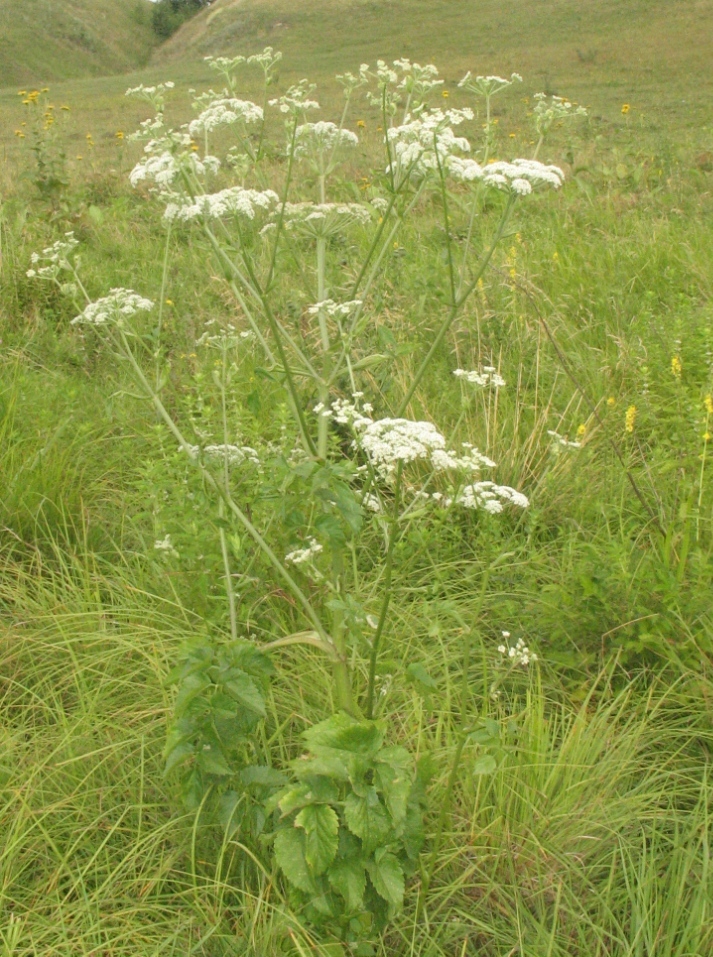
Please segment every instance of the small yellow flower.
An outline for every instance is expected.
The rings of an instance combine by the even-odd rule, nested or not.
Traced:
[[[631,107],[630,108],[630,104],[626,103],[624,104],[623,104],[621,108],[621,112],[623,115],[627,115],[630,111]]]
[[[559,261],[559,256],[558,251],[555,251],[552,256],[552,259],[554,263],[558,263]]]
[[[607,398],[606,403],[609,408],[614,407],[616,403],[616,401],[615,397],[611,396]]]
[[[709,394],[705,396],[704,405],[706,410],[709,415],[713,415],[713,395]]]
[[[79,153],[76,157],[77,160],[79,161],[83,160],[83,156],[80,154]]]
[[[447,90],[443,90],[441,96],[445,99],[449,97],[449,91]]]
[[[516,269],[511,267],[509,270],[509,274],[511,279],[515,279],[517,275]]]
[[[358,119],[357,124],[356,124],[358,128],[365,128],[366,124],[364,120],[360,119],[359,121]]]
[[[27,91],[25,90],[20,90],[17,95],[22,96],[27,96]]]
[[[60,109],[63,111],[70,111],[70,107],[67,105],[61,105]]]
[[[711,433],[707,431],[702,435],[703,441],[707,443],[711,438]]]
[[[585,435],[586,431],[586,425],[584,424],[580,424],[577,429],[577,433],[576,433],[578,437],[582,437]]]
[[[378,132],[383,132],[383,128],[382,126],[378,126],[377,129]]]
[[[40,91],[43,93],[49,92],[49,87],[45,87]]]
[[[674,355],[671,360],[671,371],[673,375],[676,379],[680,379],[682,371],[682,365],[680,357],[676,355]]]
[[[627,408],[625,416],[625,431],[632,434],[634,431],[637,415],[637,410],[636,406],[632,404]]]
[[[123,140],[125,135],[123,131],[117,131],[115,134],[116,139],[120,141],[122,141]]]
[[[480,293],[483,293],[484,289],[484,282],[482,278],[479,278],[477,282],[477,288]]]
[[[190,147],[191,151],[197,152],[199,149],[198,145],[194,143]]]
[[[174,304],[173,300],[169,299],[165,299],[165,304],[169,306],[173,306]]]
[[[516,138],[516,134],[512,132],[509,134],[509,138],[513,138],[512,139]]]

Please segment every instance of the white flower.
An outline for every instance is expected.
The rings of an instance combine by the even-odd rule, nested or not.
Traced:
[[[317,152],[323,152],[330,151],[339,146],[356,146],[359,141],[357,135],[350,130],[342,129],[332,122],[320,121],[320,122],[303,124],[298,127],[295,134],[295,151],[296,155],[310,151]]]
[[[484,175],[484,168],[476,161],[470,158],[451,155],[446,158],[446,167],[450,175],[464,182],[471,182],[483,179]]]
[[[154,305],[152,301],[142,297],[133,291],[122,288],[113,288],[108,295],[86,306],[82,313],[73,319],[71,324],[87,324],[99,326],[113,322],[120,326],[124,324],[125,319],[132,317],[141,311],[150,311]]]
[[[154,549],[161,552],[164,552],[172,557],[177,558],[180,556],[172,544],[171,535],[167,534],[163,539],[154,541]]]
[[[529,500],[524,494],[508,486],[501,486],[489,481],[482,481],[464,487],[456,499],[457,503],[466,508],[475,509],[481,509],[492,514],[497,514],[503,511],[503,502],[523,509],[529,507]]]
[[[222,126],[231,125],[241,122],[245,124],[257,123],[262,121],[264,116],[262,108],[252,102],[229,97],[215,100],[192,121],[188,124],[188,130],[191,136],[197,136],[203,133],[212,131]]]
[[[315,87],[306,80],[302,80],[298,84],[291,86],[283,96],[269,101],[269,106],[276,106],[284,115],[289,113],[296,115],[303,113],[311,109],[319,109],[320,106],[318,102],[309,98]]]
[[[72,230],[64,234],[66,239],[57,241],[50,246],[45,248],[41,253],[31,253],[32,268],[27,270],[26,275],[30,278],[37,278],[55,280],[62,270],[72,271],[77,261],[75,251],[79,244]]]
[[[215,194],[203,194],[191,199],[187,197],[180,202],[170,202],[167,206],[163,218],[168,221],[188,222],[203,217],[210,219],[221,218],[230,214],[237,215],[253,220],[258,212],[265,212],[276,206],[279,201],[278,195],[271,190],[261,191],[236,186],[227,188]]]
[[[376,471],[384,477],[395,475],[397,463],[407,464],[420,460],[430,460],[433,452],[445,449],[446,443],[445,439],[432,423],[424,421],[415,421],[399,418],[387,418],[375,421],[370,421],[364,428],[358,439],[358,443],[368,457]]]
[[[502,644],[498,646],[497,650],[502,656],[507,658],[515,665],[519,665],[526,668],[530,662],[536,662],[538,659],[537,655],[531,651],[522,639],[518,639],[514,646]],[[509,632],[502,632],[503,637],[507,640],[511,637]]]
[[[145,159],[137,163],[129,175],[129,181],[133,187],[144,181],[154,182],[157,186],[165,190],[171,186],[179,175],[180,171],[184,169],[196,176],[204,176],[207,172],[216,173],[220,167],[220,162],[216,157],[206,156],[201,159],[194,153],[173,154],[169,149],[161,152],[154,152],[154,141],[150,141],[145,148],[145,152],[149,154]]]
[[[325,313],[333,318],[345,318],[357,310],[362,304],[362,300],[353,300],[342,303],[335,303],[332,299],[328,299],[308,307],[308,315],[318,315],[321,313]]]
[[[323,551],[323,546],[314,538],[310,536],[307,547],[289,552],[285,557],[284,561],[288,564],[301,565],[299,564],[311,563],[314,558]]]
[[[367,224],[371,219],[371,212],[367,207],[356,203],[326,203],[318,204],[306,202],[285,203],[283,212],[285,228],[301,232],[314,238],[321,238],[331,236],[354,224]]]
[[[559,167],[552,165],[547,165],[534,160],[526,159],[515,159],[511,163],[503,161],[495,161],[485,166],[483,170],[483,180],[486,184],[522,195],[529,193],[534,187],[543,186],[550,186],[556,189],[560,188],[564,182],[564,173]]]
[[[548,430],[547,433],[553,440],[552,446],[554,451],[558,451],[562,448],[573,448],[577,449],[581,448],[581,443],[577,441],[571,441],[552,430]]]
[[[400,126],[387,130],[387,140],[394,158],[388,169],[400,178],[412,174],[420,175],[437,170],[439,166],[447,166],[449,157],[455,153],[469,152],[471,148],[469,141],[464,137],[457,137],[451,127],[473,118],[473,112],[469,109],[444,111],[437,109],[421,113],[418,117],[407,117],[407,121]]]
[[[509,79],[495,75],[483,76],[479,75],[474,78],[469,70],[458,84],[459,87],[484,96],[489,97],[507,88],[516,82],[522,82],[522,76],[514,72]]]
[[[461,369],[455,369],[453,375],[469,383],[483,387],[490,386],[494,388],[499,388],[505,386],[505,380],[496,372],[494,367],[490,366],[484,366],[482,372],[476,371],[469,371]]]

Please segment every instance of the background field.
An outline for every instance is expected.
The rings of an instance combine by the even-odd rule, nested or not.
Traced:
[[[380,957],[701,957],[713,948],[710,760],[713,747],[713,488],[709,477],[711,417],[705,399],[713,393],[713,131],[710,115],[713,3],[689,0],[410,2],[223,2],[186,24],[138,73],[99,77],[94,72],[134,70],[150,53],[150,37],[127,3],[21,4],[0,3],[6,89],[0,91],[0,895],[0,954],[15,957],[123,957],[342,954],[314,941],[288,911],[278,879],[248,877],[239,847],[197,827],[162,774],[162,748],[173,696],[163,683],[184,637],[227,627],[215,526],[193,502],[174,449],[114,355],[70,326],[73,308],[53,290],[26,279],[31,254],[73,228],[81,242],[85,273],[93,296],[119,285],[159,298],[165,234],[150,198],[129,188],[126,177],[141,149],[123,139],[150,111],[122,95],[127,86],[164,79],[200,89],[214,82],[199,57],[211,52],[254,52],[269,42],[286,53],[278,90],[305,74],[318,81],[326,119],[338,106],[332,73],[401,54],[441,67],[453,105],[465,102],[455,84],[465,71],[524,74],[524,84],[497,102],[498,156],[530,155],[532,94],[544,88],[588,104],[590,118],[556,131],[542,156],[566,169],[566,188],[523,205],[472,308],[452,333],[410,412],[466,434],[499,463],[498,479],[526,490],[534,504],[523,519],[445,530],[437,542],[404,542],[388,654],[397,664],[420,660],[439,685],[434,695],[399,689],[389,702],[401,741],[436,754],[436,802],[454,746],[455,661],[463,619],[478,623],[475,708],[502,721],[504,746],[496,775],[475,774],[478,746],[470,749],[426,917],[415,925],[413,901],[377,948]],[[388,373],[368,382],[385,409],[396,403],[437,325],[445,266],[437,208],[426,204],[389,261],[374,332],[390,357]],[[170,408],[188,422],[200,406],[212,371],[194,347],[207,319],[240,320],[199,238],[177,234],[170,251],[164,344]],[[295,754],[303,725],[326,707],[327,682],[321,661],[306,655],[299,684],[281,663],[267,724],[285,754]],[[55,125],[71,180],[60,201],[49,204],[36,190],[31,111],[14,89],[49,82],[46,102],[68,106]],[[285,408],[249,362],[235,387],[235,413],[249,445],[278,437]],[[498,702],[490,700],[486,673],[504,628],[527,640],[541,666],[507,684]],[[509,384],[496,405],[472,406],[464,424],[452,367],[493,360]],[[344,197],[360,196],[379,140],[379,118],[360,100],[361,145],[338,185]],[[250,595],[253,628],[268,634],[292,614],[258,579]],[[63,41],[70,11],[97,40],[95,49]],[[479,605],[482,568],[503,551],[510,554]],[[547,430],[582,439],[582,450],[554,456]],[[168,565],[152,546],[169,531],[182,557]],[[638,501],[610,443],[614,441],[648,505]],[[284,315],[299,314],[300,300],[285,281]],[[189,117],[186,93],[178,89],[171,120]],[[626,410],[638,409],[634,432],[625,431]]]

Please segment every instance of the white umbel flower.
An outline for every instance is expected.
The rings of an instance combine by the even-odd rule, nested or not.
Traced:
[[[230,97],[215,100],[194,120],[189,123],[188,128],[190,134],[195,137],[205,133],[210,133],[222,126],[233,125],[237,123],[252,124],[261,122],[264,116],[262,108],[252,102]]]
[[[497,161],[488,164],[483,171],[483,181],[488,185],[520,195],[525,195],[531,192],[535,187],[548,186],[558,189],[563,185],[565,177],[563,172],[559,167],[552,165],[547,165],[531,159],[516,159],[511,162]]]
[[[181,202],[172,202],[167,205],[164,216],[165,221],[187,222],[201,218],[218,219],[232,214],[251,220],[255,219],[258,212],[268,212],[276,206],[279,201],[278,195],[272,190],[259,191],[236,186],[227,188],[215,194],[204,194],[191,199],[187,198]]]
[[[406,464],[421,460],[430,460],[433,453],[439,451],[445,451],[447,441],[432,423],[424,421],[415,421],[399,418],[385,418],[380,420],[369,422],[363,430],[357,442],[368,457],[376,471],[384,477],[390,477],[395,474],[398,463]]]
[[[349,130],[340,128],[333,122],[322,121],[318,122],[302,124],[297,129],[295,135],[295,151],[296,155],[307,152],[313,152],[330,151],[340,146],[357,146],[359,141],[357,135]]]
[[[506,503],[522,509],[529,507],[529,499],[522,493],[508,486],[502,486],[489,481],[482,481],[464,487],[456,499],[457,503],[466,508],[475,509],[481,509],[492,514],[497,514],[502,512]]]
[[[461,369],[454,370],[454,376],[470,384],[486,387],[499,388],[505,386],[505,381],[496,371],[495,367],[491,366],[486,366],[480,371],[474,370],[470,371]]]
[[[284,560],[286,564],[300,565],[304,564],[311,563],[314,558],[323,551],[323,547],[315,538],[311,537],[308,540],[308,545],[304,548],[293,550],[286,555]]]
[[[108,295],[86,306],[82,313],[72,320],[71,325],[84,324],[99,326],[114,323],[119,326],[123,325],[126,319],[130,318],[142,311],[150,311],[155,304],[151,301],[130,290],[122,288],[113,288]]]

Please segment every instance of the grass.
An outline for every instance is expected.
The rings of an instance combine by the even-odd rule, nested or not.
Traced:
[[[23,85],[39,86],[49,82],[79,77],[128,72],[145,64],[156,41],[152,30],[148,0],[65,0],[60,4],[47,0],[4,0],[0,12],[0,87]]]
[[[401,54],[446,63],[449,82],[468,69],[526,74],[523,90],[500,103],[498,146],[503,155],[526,153],[531,139],[518,101],[546,83],[595,107],[589,122],[556,132],[545,157],[566,166],[569,181],[561,195],[536,199],[515,223],[483,286],[414,399],[412,413],[458,431],[498,461],[498,480],[527,489],[533,505],[521,521],[463,523],[402,541],[384,672],[418,661],[438,685],[434,693],[395,684],[385,698],[395,738],[434,758],[433,800],[441,794],[455,746],[462,622],[476,622],[478,647],[470,673],[474,707],[502,724],[496,773],[478,774],[483,748],[469,743],[427,908],[416,924],[416,892],[376,949],[380,957],[698,957],[713,950],[710,757],[713,746],[713,623],[710,610],[713,514],[705,398],[712,390],[710,131],[702,118],[709,3],[539,4],[535,7],[480,4],[484,29],[462,28],[462,4],[370,4],[304,3],[300,10],[248,1],[218,5],[186,25],[141,74],[57,83],[51,97],[72,107],[59,134],[68,148],[71,185],[54,207],[36,196],[26,145],[11,133],[25,115],[14,90],[0,93],[6,167],[1,219],[0,362],[0,953],[4,956],[335,955],[291,914],[277,873],[254,871],[238,843],[182,812],[173,782],[164,780],[162,752],[173,696],[163,683],[183,638],[228,628],[217,536],[194,481],[115,356],[97,340],[77,336],[67,300],[25,278],[30,254],[71,228],[79,237],[92,294],[121,284],[158,297],[165,235],[151,204],[124,182],[138,149],[115,139],[116,129],[130,131],[147,113],[120,95],[127,85],[160,77],[207,86],[206,68],[188,57],[220,50],[236,24],[246,52],[272,41],[286,51],[280,91],[289,80]],[[403,395],[442,310],[439,211],[432,203],[401,236],[379,295],[372,343],[391,360],[370,378],[370,388],[387,405]],[[180,420],[211,428],[210,365],[193,346],[208,318],[234,321],[236,311],[197,236],[180,233],[170,248],[164,348],[170,363],[165,399]],[[266,727],[281,756],[296,754],[301,729],[328,706],[329,678],[317,654],[301,649],[280,660]],[[288,417],[283,399],[249,359],[240,369],[231,410],[248,445],[277,440]],[[297,627],[294,613],[262,580],[259,564],[244,588],[250,626],[259,636]],[[493,358],[508,384],[495,403],[477,400],[464,409],[449,370]],[[524,637],[540,658],[540,668],[508,678],[492,701],[493,651],[504,629]],[[344,176],[343,195],[356,194],[378,136],[376,117],[364,106],[364,149]],[[293,275],[279,288],[284,315],[298,315],[303,304]],[[582,427],[582,450],[553,455],[547,429],[574,437]],[[482,606],[478,597],[484,567],[502,552],[509,556],[493,574]],[[168,532],[181,557],[169,565],[152,548]],[[365,572],[360,599],[371,608],[379,589]],[[609,439],[616,444],[647,505],[637,499]],[[634,432],[625,432],[626,410],[637,408]],[[623,69],[634,35],[640,56]],[[666,59],[667,72],[649,72],[655,59]],[[344,60],[344,32],[357,37]],[[173,115],[188,115],[179,97]]]

